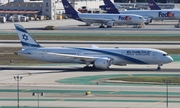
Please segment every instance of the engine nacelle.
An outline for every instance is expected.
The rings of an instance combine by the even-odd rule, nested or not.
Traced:
[[[114,26],[114,21],[109,21],[109,23],[108,21],[106,25],[111,27]]]
[[[152,19],[150,18],[144,18],[146,19],[145,24],[147,24],[152,23]]]
[[[94,61],[94,65],[96,68],[103,69],[108,69],[111,65],[111,59],[107,58],[99,58]]]

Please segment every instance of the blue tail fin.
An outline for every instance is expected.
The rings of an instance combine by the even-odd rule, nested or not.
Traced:
[[[22,25],[18,24],[14,24],[16,29],[21,43],[23,47],[23,49],[32,48],[37,47],[41,47],[31,35],[26,31]]]
[[[114,4],[110,1],[112,0],[103,0],[104,4],[110,6],[114,6]]]
[[[148,4],[151,10],[161,10],[161,9],[156,3],[154,0],[148,0]]]
[[[116,7],[111,1],[112,0],[103,0],[103,1],[105,5],[103,6],[104,10],[108,11],[106,12],[108,13],[119,14],[119,11]]]
[[[62,4],[63,4],[65,10],[65,14],[66,14],[72,18],[78,20],[80,19],[78,15],[78,13],[67,0],[62,0]]]

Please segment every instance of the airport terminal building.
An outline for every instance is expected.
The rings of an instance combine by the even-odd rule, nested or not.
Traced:
[[[58,14],[59,15],[60,15],[65,12],[64,11],[63,4],[62,6],[61,0],[36,0],[38,1],[32,0],[14,0],[13,2],[5,3],[1,4],[0,9],[0,14],[3,15],[23,15],[27,16],[32,17],[40,15],[45,16],[49,19],[54,20],[56,20]],[[69,0],[73,7],[78,10],[78,9],[85,8],[89,10],[99,10],[99,5],[104,5],[103,0]],[[115,2],[113,0],[111,1]]]

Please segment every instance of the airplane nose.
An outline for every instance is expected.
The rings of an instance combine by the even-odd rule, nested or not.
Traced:
[[[169,63],[174,61],[172,57],[170,56],[169,55],[168,60]]]

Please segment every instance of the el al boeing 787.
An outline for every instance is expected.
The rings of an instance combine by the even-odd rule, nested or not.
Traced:
[[[121,24],[138,25],[143,25],[146,20],[142,16],[133,14],[110,14],[112,15],[108,14],[98,14],[84,13],[80,13],[75,10],[67,0],[62,0],[62,4],[63,4],[65,10],[65,14],[70,17],[76,20],[84,22],[88,24],[89,25],[94,23],[98,23],[101,24],[100,28],[104,28],[104,25],[107,25],[107,28],[110,28],[116,24],[121,25]]]
[[[31,35],[26,31],[22,25],[16,24],[15,23],[15,27],[17,31],[19,38],[23,48],[19,51],[16,54],[37,60],[38,60],[55,63],[75,63],[86,64],[86,67],[89,67],[91,65],[96,68],[101,69],[107,69],[112,65],[120,65],[118,66],[129,64],[150,65],[158,65],[158,70],[160,70],[162,65],[167,63],[171,63],[173,60],[170,55],[165,52],[161,50],[148,48],[100,48],[94,45],[93,44],[91,48],[85,48],[77,47],[79,48],[73,47],[41,47]]]
[[[44,47],[40,46],[32,36],[24,29],[22,25],[16,24],[15,23],[15,27],[17,31],[20,41],[23,47],[22,50],[18,51],[17,54],[23,56],[37,60],[46,61],[44,62],[61,63],[78,63],[87,65],[84,67],[90,67],[90,65],[95,68],[102,69],[106,69],[110,68],[111,65],[119,65],[119,66],[128,64],[149,65],[158,65],[158,70],[160,70],[162,65],[168,63],[172,62],[173,60],[170,55],[165,52],[161,50],[148,48],[100,48],[94,45],[93,44],[91,48],[73,47]]]

